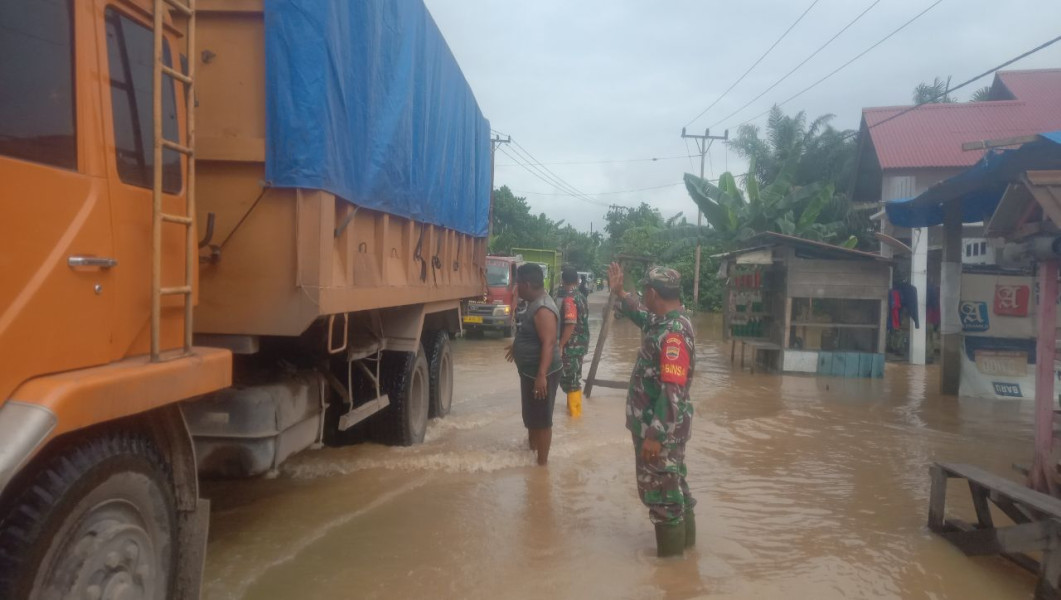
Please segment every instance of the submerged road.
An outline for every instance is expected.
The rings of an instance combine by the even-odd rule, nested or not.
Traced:
[[[569,419],[559,393],[549,467],[538,468],[526,446],[514,368],[503,360],[504,339],[458,340],[454,342],[455,396],[450,417],[430,423],[425,444],[407,449],[367,444],[305,452],[284,465],[278,478],[208,483],[203,491],[214,502],[204,595],[207,600],[388,598],[652,598],[845,599],[879,598],[1030,599],[1034,578],[1000,558],[968,558],[924,529],[928,495],[927,465],[934,460],[970,462],[1004,475],[1031,455],[1031,402],[964,400],[938,397],[937,370],[888,364],[885,380],[854,380],[746,373],[731,367],[718,316],[705,314],[696,320],[698,338],[693,435],[687,450],[690,486],[697,497],[698,547],[681,560],[657,560],[652,527],[635,493],[632,446],[623,421],[624,391],[597,388],[578,421]],[[604,352],[601,377],[626,380],[639,343],[639,333],[629,322],[619,321]],[[605,292],[590,297],[596,334]],[[971,516],[972,509],[954,487],[955,509]]]

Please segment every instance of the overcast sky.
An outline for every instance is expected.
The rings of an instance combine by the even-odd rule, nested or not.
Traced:
[[[601,228],[606,204],[634,205],[646,201],[668,217],[681,211],[695,219],[695,208],[681,184],[682,173],[699,171],[698,159],[582,164],[554,164],[683,156],[692,153],[680,137],[681,128],[712,103],[809,7],[814,0],[749,0],[724,2],[709,0],[425,0],[457,58],[493,128],[506,134],[566,182],[593,197],[594,204],[570,196],[528,173],[502,152],[497,155],[496,186],[506,185],[527,198],[534,212],[543,212],[581,228]],[[1057,0],[943,0],[929,12],[836,75],[783,107],[789,113],[805,109],[810,118],[832,112],[837,128],[858,128],[862,107],[908,104],[916,83],[953,75],[953,86],[1061,34],[1061,3]],[[818,80],[933,4],[936,0],[881,0],[845,33],[793,75],[736,116],[722,120],[778,80],[874,2],[870,0],[819,0],[806,16],[740,84],[688,128],[701,134],[707,126],[717,135],[761,113]],[[707,174],[711,178],[727,168],[743,173],[744,164],[718,142],[712,148]],[[1061,68],[1060,42],[1007,69]],[[991,82],[990,76],[955,94],[965,101],[973,90]],[[630,193],[604,193],[667,186]]]

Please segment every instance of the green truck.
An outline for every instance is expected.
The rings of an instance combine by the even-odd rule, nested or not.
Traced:
[[[522,262],[536,263],[542,266],[544,273],[545,288],[551,294],[555,295],[556,290],[560,283],[559,275],[562,265],[563,255],[559,250],[555,250],[520,248],[512,248],[512,254],[522,258]]]

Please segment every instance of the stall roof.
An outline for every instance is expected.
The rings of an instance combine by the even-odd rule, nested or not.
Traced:
[[[883,262],[891,262],[891,260],[878,254],[864,251],[846,248],[827,243],[774,232],[764,232],[754,236],[748,240],[745,248],[718,255],[719,258],[730,258],[759,251],[768,248],[781,245],[791,246],[800,251],[803,257],[833,260],[859,260]]]
[[[916,197],[886,202],[885,209],[889,220],[893,224],[904,227],[927,227],[943,224],[943,204],[950,201],[961,201],[962,219],[965,223],[983,222],[993,214],[1008,185],[1026,170],[1061,169],[1061,130],[1039,134],[1038,139],[1011,150],[989,151],[972,167],[935,185]]]

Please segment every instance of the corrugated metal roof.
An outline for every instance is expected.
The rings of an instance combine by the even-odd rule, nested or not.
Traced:
[[[983,151],[962,151],[962,143],[1030,135],[1061,128],[1061,69],[997,72],[992,88],[992,96],[1012,99],[971,103],[930,104],[922,106],[888,122],[883,121],[909,108],[908,106],[869,108],[863,110],[862,131],[868,131],[882,169],[961,167],[973,165],[983,156]]]
[[[712,256],[714,257],[727,258],[779,245],[787,245],[792,246],[809,254],[816,258],[840,260],[869,260],[881,262],[891,262],[891,260],[878,254],[839,246],[827,243],[769,231],[757,234],[748,239],[744,248],[726,253]]]

